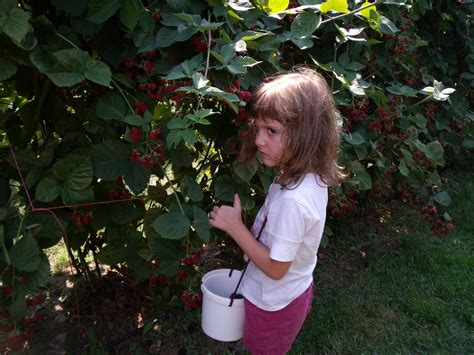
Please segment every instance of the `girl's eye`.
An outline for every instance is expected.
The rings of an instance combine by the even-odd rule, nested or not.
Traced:
[[[268,132],[271,134],[275,134],[276,132],[274,129],[270,128],[268,128]]]

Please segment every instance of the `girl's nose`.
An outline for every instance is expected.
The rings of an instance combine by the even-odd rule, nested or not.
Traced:
[[[255,143],[257,147],[261,147],[265,145],[265,141],[263,135],[262,136],[261,132],[257,132],[255,138]]]

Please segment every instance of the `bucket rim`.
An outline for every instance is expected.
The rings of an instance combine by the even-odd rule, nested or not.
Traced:
[[[228,305],[230,301],[230,297],[223,297],[216,294],[212,292],[205,286],[205,282],[215,277],[224,275],[229,273],[231,269],[216,269],[205,274],[201,281],[201,289],[204,295],[212,299],[212,300],[221,304]],[[233,306],[235,305],[240,307],[244,305],[244,301],[243,297],[238,299],[234,299]],[[234,272],[240,277],[241,271],[234,268]],[[231,277],[234,278],[234,273]]]

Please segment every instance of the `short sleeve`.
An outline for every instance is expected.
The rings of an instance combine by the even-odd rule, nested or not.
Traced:
[[[270,251],[270,258],[274,260],[285,262],[293,261],[301,245],[306,229],[306,212],[303,206],[291,198],[285,198],[277,202],[277,206],[272,206],[269,212],[267,233],[270,233],[272,239]]]

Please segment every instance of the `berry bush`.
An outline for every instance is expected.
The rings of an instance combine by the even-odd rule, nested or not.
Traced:
[[[39,301],[34,294],[48,277],[49,265],[44,250],[64,239],[75,272],[87,281],[100,277],[99,264],[106,264],[136,281],[182,302],[183,308],[196,309],[201,299],[192,287],[198,286],[201,272],[224,236],[209,227],[207,213],[212,205],[231,202],[234,193],[240,194],[246,218],[251,221],[273,176],[255,160],[244,166],[238,159],[241,134],[249,123],[245,106],[253,88],[267,76],[303,64],[319,70],[330,83],[341,114],[342,137],[340,162],[349,175],[342,185],[331,190],[328,227],[379,197],[415,198],[423,202],[426,217],[436,231],[444,234],[454,227],[447,212],[450,201],[439,172],[470,154],[474,145],[473,112],[474,45],[472,19],[474,5],[458,1],[368,1],[196,0],[87,0],[0,0],[0,147],[1,171],[0,178],[1,304],[15,322],[34,320],[31,304]]]

